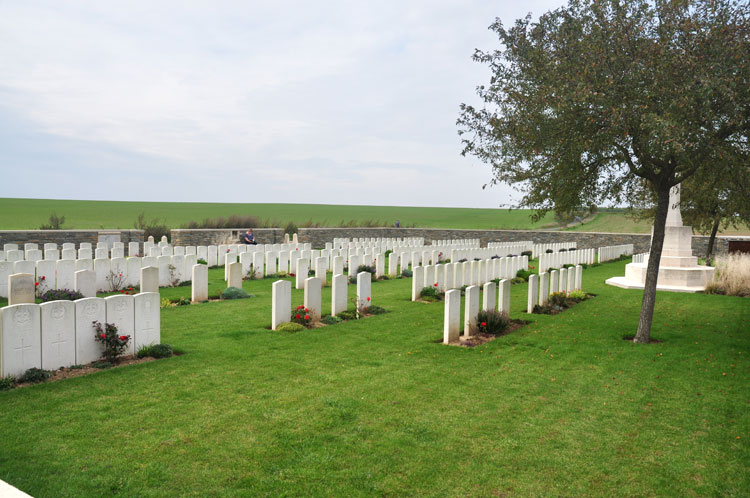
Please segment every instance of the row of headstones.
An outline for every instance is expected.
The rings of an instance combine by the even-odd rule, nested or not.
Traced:
[[[362,246],[370,244],[384,244],[388,245],[387,249],[391,249],[395,246],[399,245],[401,246],[424,245],[424,238],[420,237],[392,238],[379,237],[375,238],[333,238],[333,247],[338,248],[344,248],[358,245]]]
[[[569,292],[582,289],[582,266],[578,265],[567,269],[553,270],[549,272],[541,272],[539,275],[533,274],[529,276],[528,289],[527,312],[532,313],[535,305],[543,306],[548,303],[550,294],[557,292]]]
[[[543,253],[539,255],[539,272],[546,271],[551,268],[558,268],[568,264],[578,265],[579,264],[593,264],[595,259],[596,251],[592,248],[588,249],[582,249],[571,251],[548,253]]]
[[[447,240],[432,240],[430,245],[439,247],[446,246],[454,246],[462,248],[478,248],[482,245],[480,239],[451,239]]]
[[[487,282],[481,286],[483,291],[481,309],[487,311],[497,311],[510,314],[510,299],[511,283],[509,279],[502,279],[499,283]],[[458,340],[461,329],[461,321],[460,317],[461,311],[461,292],[458,288],[445,292],[444,319],[444,337],[443,342],[447,344]],[[465,288],[465,304],[463,333],[464,337],[470,336],[477,323],[477,316],[480,309],[480,286],[473,285]]]
[[[507,247],[513,248],[516,252],[531,251],[533,248],[533,241],[515,241],[513,242],[505,241],[503,242],[489,242],[487,245],[488,248],[492,248]]]
[[[503,258],[457,263],[450,263],[435,265],[418,266],[413,269],[412,282],[412,301],[418,300],[423,287],[434,287],[440,292],[450,289],[459,289],[464,286],[476,285],[480,286],[487,282],[497,279],[513,279],[519,270],[528,268],[528,257],[521,257]]]
[[[287,280],[279,280],[272,285],[272,330],[276,330],[279,325],[290,321],[292,313],[291,282]],[[321,291],[323,281],[317,277],[304,278],[303,285],[304,293],[303,304],[312,321],[319,319],[323,314]],[[349,280],[346,274],[335,274],[332,278],[331,309],[331,315],[334,316],[346,310],[348,305],[348,286]],[[357,308],[361,309],[372,305],[371,280],[371,272],[360,272],[357,276]]]
[[[607,246],[598,248],[598,262],[600,263],[616,259],[624,255],[633,255],[634,245],[632,244],[626,244],[624,245]]]
[[[641,253],[633,255],[632,262],[635,263],[645,263],[648,261],[649,253]]]
[[[560,252],[561,249],[569,250],[572,249],[577,249],[577,242],[572,241],[570,242],[547,243],[539,244],[533,244],[532,251],[532,257],[535,258],[539,257],[541,254],[545,254],[548,249],[554,252]]]
[[[94,291],[106,292],[139,284],[140,270],[153,265],[159,269],[159,286],[163,287],[190,280],[190,270],[197,261],[197,255],[186,256],[173,256],[117,258],[113,259],[101,258],[96,259],[24,261],[8,262],[0,262],[0,297],[8,297],[7,277],[12,274],[21,273],[32,274],[43,290],[58,289],[77,289],[76,276],[78,272],[88,270],[94,274]],[[89,282],[87,273],[84,281]]]
[[[55,301],[38,304],[20,304],[0,308],[0,377],[9,375],[20,376],[29,368],[39,368],[53,370],[78,364],[85,364],[98,360],[102,356],[103,346],[95,340],[94,322],[116,324],[119,334],[132,336],[125,354],[133,354],[140,346],[160,343],[160,302],[158,293],[142,293],[134,295],[119,295],[106,298],[86,298],[73,301]]]
[[[487,248],[456,250],[452,250],[449,252],[451,261],[459,261],[462,259],[472,260],[477,258],[482,259],[488,259],[494,256],[503,257],[510,255],[519,255],[525,250],[525,246],[521,245],[516,246],[508,245]]]
[[[115,246],[111,248],[107,247],[105,243],[100,243],[103,247],[92,248],[90,243],[81,243],[82,247],[77,250],[75,248],[75,244],[69,243],[65,243],[62,250],[57,248],[57,244],[52,243],[44,245],[44,250],[38,249],[37,244],[25,244],[25,248],[21,251],[16,244],[5,244],[3,249],[0,253],[0,261],[16,262],[17,261],[32,261],[49,260],[56,261],[61,259],[65,260],[125,257],[125,250],[122,243],[114,243]],[[131,246],[138,246],[137,241],[129,244]],[[134,255],[131,247],[129,250],[130,255]]]
[[[259,244],[255,245],[235,244],[219,244],[221,245],[199,246],[176,246],[152,247],[144,249],[144,254],[151,256],[170,255],[197,255],[199,259],[205,259],[209,264],[209,266],[223,266],[225,263],[225,255],[230,253],[239,254],[247,252],[253,252],[307,250],[311,249],[311,244]]]

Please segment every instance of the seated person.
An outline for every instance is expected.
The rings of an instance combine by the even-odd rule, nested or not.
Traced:
[[[241,241],[245,244],[257,245],[253,231],[249,229],[243,236]]]

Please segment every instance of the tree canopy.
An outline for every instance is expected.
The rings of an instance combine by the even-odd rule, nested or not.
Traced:
[[[748,3],[731,0],[701,1],[663,1],[571,0],[567,6],[544,14],[534,23],[530,15],[507,28],[498,20],[489,28],[497,33],[501,46],[498,50],[474,52],[474,60],[488,65],[492,75],[489,83],[476,89],[484,104],[482,108],[462,104],[458,123],[464,146],[463,154],[474,155],[493,167],[493,181],[513,184],[524,193],[520,205],[546,210],[570,211],[581,205],[600,204],[606,200],[624,203],[650,189],[656,200],[653,239],[637,341],[648,342],[670,188],[693,177],[709,178],[726,174],[730,167],[748,168],[750,109],[750,39]]]

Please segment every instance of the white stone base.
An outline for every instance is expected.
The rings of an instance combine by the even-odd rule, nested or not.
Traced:
[[[644,289],[644,284],[628,280],[624,277],[612,277],[605,281],[606,284],[627,289]],[[703,292],[706,286],[698,287],[687,287],[681,286],[661,285],[657,283],[657,290],[665,291],[693,293]]]

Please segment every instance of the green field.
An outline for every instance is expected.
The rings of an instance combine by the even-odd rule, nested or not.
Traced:
[[[178,228],[187,222],[232,215],[251,215],[261,220],[270,222],[272,226],[283,227],[291,220],[301,227],[307,222],[324,226],[337,226],[354,221],[358,224],[370,222],[383,226],[393,226],[396,220],[400,220],[402,225],[432,228],[527,229],[554,225],[553,215],[549,214],[545,219],[537,223],[530,222],[531,210],[485,209],[426,207],[366,206],[310,204],[231,204],[209,203],[142,202],[56,200],[0,198],[0,229],[37,229],[48,221],[51,212],[66,218],[63,229],[133,228],[136,218],[142,212],[150,222],[154,217],[162,220],[168,227]]]
[[[653,337],[664,342],[643,346],[621,339],[635,331],[642,293],[603,285],[605,278],[625,273],[623,261],[584,270],[584,288],[597,296],[557,316],[525,315],[526,284],[512,286],[511,316],[533,321],[527,327],[472,350],[441,345],[443,305],[410,302],[410,279],[373,282],[373,302],[390,310],[387,314],[293,334],[270,332],[271,280],[244,282],[253,299],[168,308],[162,311],[162,340],[187,352],[183,356],[0,393],[0,478],[39,498],[105,496],[479,496],[750,496],[750,381],[750,337],[746,332],[750,314],[747,298],[658,292]],[[211,294],[222,289],[222,270],[210,270]],[[189,287],[162,290],[163,296],[189,295]],[[293,291],[293,305],[302,304],[302,291]],[[325,288],[323,303],[330,303],[330,288]]]
[[[583,224],[565,229],[571,231],[596,232],[631,233],[651,233],[652,223],[647,221],[634,221],[623,212],[601,212],[595,215],[594,219]],[[730,226],[725,230],[721,230],[719,234],[732,235],[750,235],[750,228],[746,226],[735,228]]]

